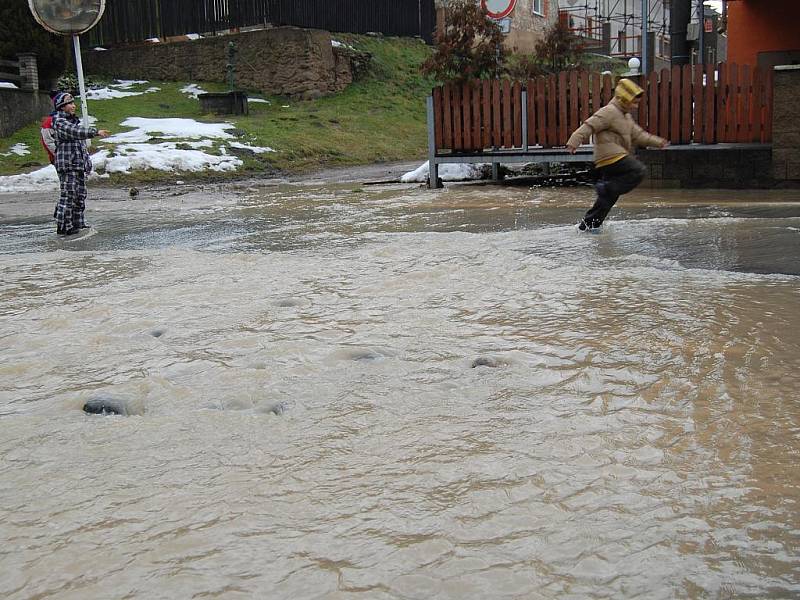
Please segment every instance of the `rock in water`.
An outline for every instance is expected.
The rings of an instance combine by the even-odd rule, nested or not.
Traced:
[[[500,362],[496,359],[492,357],[477,357],[471,364],[471,368],[475,368],[481,366],[496,368],[500,366]]]
[[[83,406],[83,411],[90,414],[111,415],[121,415],[125,416],[129,415],[128,407],[124,401],[116,398],[99,396],[99,397],[90,398]]]

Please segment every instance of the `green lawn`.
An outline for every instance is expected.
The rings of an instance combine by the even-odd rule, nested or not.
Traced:
[[[272,147],[277,152],[260,154],[229,149],[246,163],[235,175],[251,175],[278,170],[297,173],[328,166],[341,166],[386,161],[425,158],[427,145],[425,100],[434,82],[420,75],[419,66],[432,51],[419,40],[337,34],[335,38],[355,48],[371,53],[373,57],[370,73],[341,93],[316,100],[299,101],[278,97],[265,97],[270,103],[250,103],[248,116],[200,116],[198,101],[179,91],[188,83],[195,83],[208,92],[225,91],[224,85],[204,82],[151,82],[131,89],[136,92],[154,86],[162,88],[159,92],[117,99],[89,101],[89,113],[98,120],[96,126],[117,133],[121,131],[120,123],[130,116],[153,118],[191,118],[205,122],[229,122],[235,125],[234,133],[243,144]],[[48,163],[40,144],[38,123],[32,123],[9,137],[0,139],[0,153],[7,153],[14,144],[25,143],[32,154],[0,156],[0,175],[20,174],[44,166]],[[158,180],[167,176],[161,171],[139,171],[129,175],[112,175],[111,182]],[[210,173],[182,175],[207,178]],[[218,144],[205,152],[219,153]],[[213,171],[214,178],[226,176]],[[251,90],[250,96],[264,97]]]

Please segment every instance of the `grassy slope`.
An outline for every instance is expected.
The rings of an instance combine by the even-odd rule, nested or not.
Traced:
[[[236,175],[256,174],[277,169],[293,172],[302,172],[325,166],[347,165],[406,159],[423,159],[426,153],[425,99],[433,83],[419,74],[419,66],[431,50],[418,40],[337,34],[336,39],[372,54],[373,62],[370,74],[341,93],[312,101],[291,101],[284,98],[268,97],[270,104],[250,103],[248,116],[200,116],[197,101],[179,92],[186,82],[150,82],[140,88],[159,86],[161,92],[111,100],[89,101],[89,113],[98,119],[96,126],[118,132],[122,130],[119,124],[129,116],[156,118],[191,118],[208,122],[228,121],[236,125],[241,142],[257,146],[269,146],[278,152],[256,155],[245,151],[236,153],[246,164]],[[38,124],[31,124],[7,138],[0,139],[0,153],[6,153],[15,143],[25,143],[32,152],[28,156],[0,156],[0,175],[18,174],[46,165],[46,158],[40,146]],[[126,176],[113,175],[111,182],[152,180],[166,177],[166,173],[149,171]],[[207,91],[224,91],[224,86],[194,81]]]

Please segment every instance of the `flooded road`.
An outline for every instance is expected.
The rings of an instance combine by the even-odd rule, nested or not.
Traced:
[[[637,191],[622,199],[601,235],[578,234],[573,225],[592,201],[589,188],[534,189],[471,184],[428,190],[408,185],[279,183],[150,189],[131,199],[124,190],[91,188],[86,218],[96,229],[88,238],[64,241],[53,234],[51,197],[0,195],[0,597],[5,599],[240,598],[797,598],[800,590],[800,192]],[[124,402],[131,416],[87,416],[80,407],[95,396]]]

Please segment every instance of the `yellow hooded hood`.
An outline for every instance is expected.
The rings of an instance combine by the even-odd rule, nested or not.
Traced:
[[[635,98],[643,94],[643,89],[637,85],[634,81],[624,78],[619,80],[615,89],[615,97],[619,99],[628,106]]]

